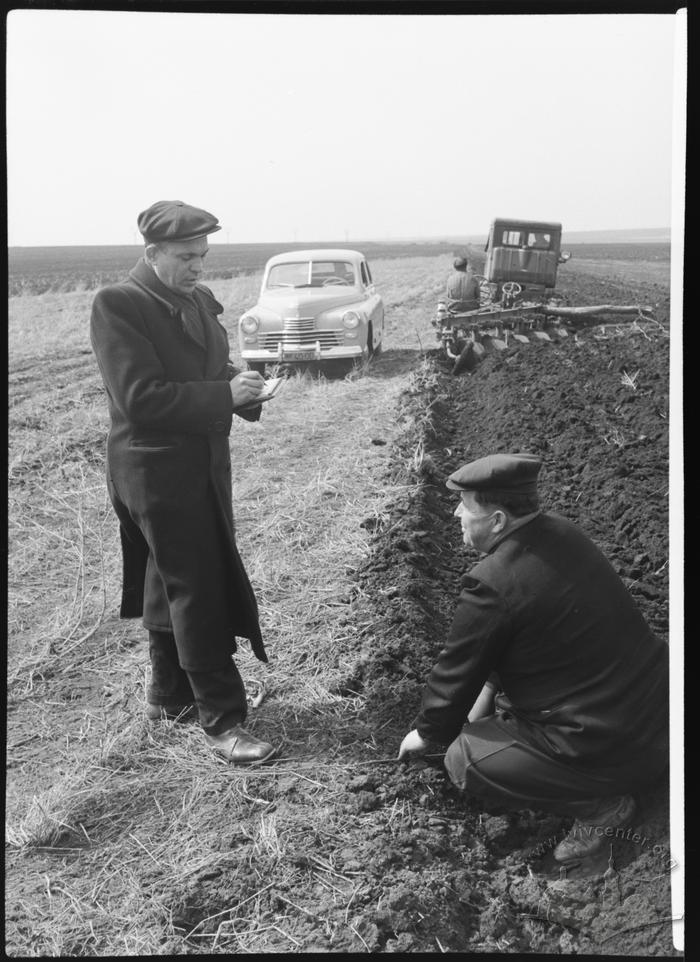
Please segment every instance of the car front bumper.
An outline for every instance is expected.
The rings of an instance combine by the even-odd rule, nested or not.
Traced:
[[[322,347],[317,341],[315,345],[284,346],[280,343],[276,350],[267,350],[259,348],[245,348],[241,350],[241,357],[246,362],[275,364],[276,363],[293,363],[303,361],[315,361],[361,357],[363,353],[362,347],[358,344],[352,344],[334,347]]]

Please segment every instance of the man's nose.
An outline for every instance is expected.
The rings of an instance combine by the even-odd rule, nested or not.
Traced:
[[[197,274],[201,273],[203,269],[203,262],[201,258],[197,258],[190,261],[190,266],[192,271]]]

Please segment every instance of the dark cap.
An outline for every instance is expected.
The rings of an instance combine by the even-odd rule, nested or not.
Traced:
[[[467,267],[467,259],[463,257],[460,257],[454,260],[453,265],[455,269],[459,270],[463,269]]]
[[[177,201],[159,201],[138,215],[137,225],[147,244],[170,241],[185,241],[208,235],[221,229],[215,216],[205,210]]]
[[[543,462],[535,455],[525,453],[509,454],[499,453],[480,458],[463,466],[450,475],[446,483],[447,487],[454,490],[476,490],[480,491],[497,490],[504,493],[526,493],[533,494],[537,492],[537,476]]]

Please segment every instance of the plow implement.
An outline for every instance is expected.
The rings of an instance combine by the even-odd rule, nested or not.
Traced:
[[[431,322],[448,358],[454,361],[452,372],[456,374],[473,369],[486,350],[506,350],[510,345],[564,338],[611,315],[625,317],[639,333],[643,321],[655,322],[652,308],[646,306],[606,304],[586,306],[567,306],[555,291],[558,267],[570,259],[570,253],[561,250],[562,227],[560,223],[498,218],[492,222],[486,247],[486,258],[483,275],[472,275],[471,291],[477,281],[478,294],[471,303],[441,300]],[[454,265],[456,270],[464,269],[466,258],[459,258]]]
[[[653,309],[647,306],[606,304],[574,307],[553,303],[523,303],[508,307],[491,304],[486,307],[458,314],[449,312],[444,302],[440,302],[435,316],[432,322],[447,357],[454,361],[452,373],[457,374],[472,370],[486,352],[506,349],[517,344],[525,345],[535,342],[558,340],[576,334],[577,330],[592,326],[611,316],[623,318],[636,331],[644,330],[639,325],[645,321],[654,321]]]

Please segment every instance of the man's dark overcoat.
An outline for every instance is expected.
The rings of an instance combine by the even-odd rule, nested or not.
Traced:
[[[668,733],[668,646],[652,633],[619,576],[593,542],[574,524],[553,514],[539,514],[495,544],[491,551],[465,575],[450,634],[428,679],[416,728],[425,739],[446,743],[457,737],[484,683],[495,672],[502,694],[497,701],[514,734],[562,762],[604,774],[612,773],[633,783],[665,762]]]
[[[236,649],[236,635],[248,638],[258,659],[267,661],[260,632],[256,599],[236,546],[231,497],[231,460],[228,440],[234,411],[229,381],[236,371],[229,362],[228,334],[218,319],[223,310],[208,288],[198,285],[190,298],[182,299],[162,283],[149,265],[141,259],[124,283],[104,288],[95,297],[91,319],[91,340],[107,393],[111,424],[107,445],[107,480],[109,493],[119,520],[123,559],[122,617],[142,617],[145,628],[174,632],[182,669],[193,671],[218,670]],[[252,421],[260,416],[259,405],[243,416]]]

